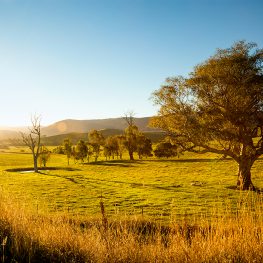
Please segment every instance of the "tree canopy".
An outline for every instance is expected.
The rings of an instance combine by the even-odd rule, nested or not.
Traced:
[[[68,166],[69,164],[69,160],[72,154],[72,144],[69,138],[65,138],[67,139],[64,139],[63,144],[63,148],[64,152],[67,156],[68,162]]]
[[[152,121],[153,126],[158,127],[168,132],[175,143],[185,150],[200,152],[212,152],[233,158],[239,164],[238,183],[239,189],[254,189],[251,179],[251,168],[253,164],[263,152],[263,49],[257,49],[257,44],[241,41],[236,43],[231,47],[227,49],[218,49],[214,55],[204,62],[196,66],[193,72],[186,78],[180,76],[166,79],[166,83],[158,90],[154,92],[153,97],[155,103],[160,106],[158,114]]]
[[[169,142],[161,142],[156,145],[156,149],[154,151],[155,156],[158,158],[167,157],[165,158],[174,157],[178,155],[178,147],[175,145],[173,145]]]
[[[93,130],[89,132],[88,136],[89,144],[92,146],[94,155],[95,161],[96,162],[99,156],[100,152],[100,147],[104,144],[105,140],[103,136],[100,131],[95,130]]]

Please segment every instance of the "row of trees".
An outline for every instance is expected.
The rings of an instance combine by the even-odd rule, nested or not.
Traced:
[[[62,146],[58,147],[55,151],[66,154],[68,159],[68,164],[71,157],[76,161],[80,160],[83,162],[85,158],[89,163],[90,157],[94,157],[95,162],[97,161],[102,151],[106,159],[122,158],[124,151],[128,151],[130,160],[134,160],[134,153],[137,153],[139,158],[145,157],[152,156],[152,145],[151,140],[147,138],[144,134],[139,131],[137,126],[132,123],[129,124],[123,135],[110,136],[105,139],[100,131],[94,130],[88,133],[88,142],[81,140],[74,147],[69,139],[65,139]]]
[[[94,130],[88,133],[88,141],[81,140],[74,146],[69,139],[65,139],[62,145],[54,149],[54,152],[67,155],[68,165],[70,158],[73,158],[75,162],[81,160],[83,163],[86,158],[89,163],[91,157],[94,157],[95,162],[97,161],[102,151],[106,159],[122,158],[124,151],[128,152],[130,160],[134,160],[134,153],[138,154],[139,159],[152,156],[152,144],[151,140],[141,133],[136,125],[135,125],[133,116],[131,114],[128,116],[124,116],[128,126],[122,135],[109,136],[105,139],[100,131]],[[49,149],[41,144],[41,135],[40,116],[34,116],[31,120],[32,126],[29,130],[29,134],[21,133],[22,139],[25,145],[27,145],[31,151],[33,158],[34,168],[35,172],[38,172],[38,165],[45,167],[50,158],[51,152]],[[179,155],[178,147],[167,141],[159,143],[154,151],[155,156],[159,158],[164,157],[168,158]]]
[[[58,147],[54,150],[56,153],[65,154],[68,160],[68,164],[71,157],[73,158],[75,162],[81,160],[83,163],[85,158],[89,162],[91,157],[94,157],[95,163],[102,152],[106,160],[113,159],[117,158],[122,159],[124,151],[129,151],[127,147],[131,147],[131,141],[129,145],[129,143],[126,139],[125,135],[120,135],[110,136],[105,139],[102,137],[101,133],[94,129],[91,133],[92,134],[94,133],[99,134],[100,140],[99,142],[91,143],[90,141],[86,142],[82,139],[74,147],[69,139],[65,139],[62,145]],[[138,135],[136,144],[134,141],[132,156],[130,160],[134,160],[134,153],[136,152],[140,160],[144,157],[149,157],[153,156],[152,151],[157,158],[166,158],[175,157],[180,155],[181,151],[177,146],[168,141],[161,142],[157,144],[155,150],[152,150],[152,145],[151,140],[147,138],[143,135]],[[131,149],[130,152],[131,155]]]

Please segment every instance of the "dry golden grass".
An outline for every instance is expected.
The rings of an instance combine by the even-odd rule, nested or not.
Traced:
[[[111,220],[106,226],[101,219],[81,218],[72,218],[62,215],[43,216],[29,213],[25,207],[12,201],[10,197],[1,194],[0,211],[1,258],[1,262],[59,262],[263,262],[263,222],[260,198],[256,200],[242,201],[238,213],[234,215],[226,212],[224,216],[209,218],[200,218],[195,221],[172,222],[168,225],[162,225],[139,218]]]

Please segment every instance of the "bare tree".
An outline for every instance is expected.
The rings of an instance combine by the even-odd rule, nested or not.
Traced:
[[[128,125],[128,126],[132,126],[136,124],[135,123],[134,119],[135,113],[133,111],[129,111],[125,113],[123,119],[125,120]]]
[[[33,156],[34,170],[36,172],[38,172],[38,165],[37,161],[40,153],[40,147],[41,133],[40,116],[34,115],[35,116],[31,117],[31,122],[32,126],[30,127],[29,128],[29,133],[27,134],[22,132],[20,133],[22,138],[23,143],[31,150]]]

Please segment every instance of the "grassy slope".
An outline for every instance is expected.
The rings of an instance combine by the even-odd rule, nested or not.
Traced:
[[[164,218],[168,220],[175,216],[189,214],[199,215],[215,209],[235,208],[237,202],[241,195],[245,198],[246,194],[228,188],[236,184],[237,165],[231,160],[220,161],[217,156],[211,154],[203,155],[188,154],[179,159],[169,160],[162,160],[152,159],[132,162],[125,160],[121,161],[117,160],[106,162],[101,161],[97,164],[71,164],[72,171],[64,170],[63,167],[67,167],[66,157],[62,155],[53,155],[49,165],[62,168],[58,170],[47,170],[40,174],[30,173],[10,172],[4,171],[9,168],[26,167],[31,166],[31,155],[27,153],[22,153],[14,147],[8,152],[0,153],[0,181],[3,188],[19,199],[23,198],[24,202],[32,204],[33,209],[37,209],[49,211],[66,211],[75,214],[98,214],[100,210],[99,203],[102,196],[108,214],[140,214],[143,206],[143,214],[155,219]],[[258,160],[252,170],[253,180],[256,186],[263,188],[262,172],[263,160]],[[202,186],[192,185],[194,181],[202,182]]]

